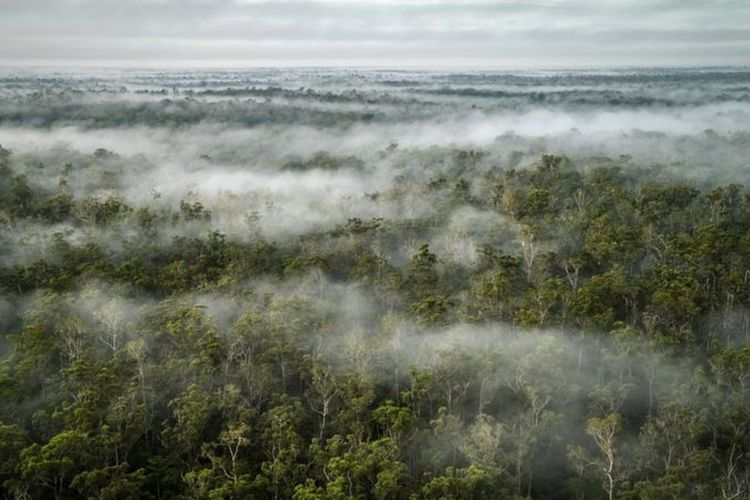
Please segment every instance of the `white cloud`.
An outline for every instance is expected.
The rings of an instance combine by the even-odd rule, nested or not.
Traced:
[[[74,60],[98,64],[106,61],[214,65],[216,61],[252,62],[260,60],[272,65],[307,64],[416,65],[431,61],[453,64],[575,65],[690,64],[733,65],[750,63],[750,31],[745,24],[750,15],[750,3],[737,0],[700,1],[696,0],[461,0],[457,1],[429,0],[136,0],[125,2],[110,0],[3,0],[0,7],[0,62],[22,64],[41,60],[62,63]]]

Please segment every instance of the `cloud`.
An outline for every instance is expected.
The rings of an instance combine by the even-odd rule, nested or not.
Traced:
[[[732,65],[750,63],[750,32],[742,21],[750,16],[750,7],[745,2],[729,1],[711,2],[661,0],[653,2],[639,0],[573,1],[547,0],[525,2],[476,0],[471,1],[317,0],[262,1],[258,0],[138,0],[130,2],[79,0],[26,2],[6,0],[0,8],[0,60],[8,64],[48,63],[214,65],[218,62],[236,65],[415,65],[419,64],[540,65],[555,66],[576,65],[689,64]]]

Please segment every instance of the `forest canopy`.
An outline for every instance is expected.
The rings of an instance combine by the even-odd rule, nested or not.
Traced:
[[[0,89],[0,496],[11,498],[166,499],[170,498],[419,499],[543,498],[693,499],[750,497],[750,229],[748,72],[677,70],[594,73],[470,73],[309,71],[159,72],[2,74]]]

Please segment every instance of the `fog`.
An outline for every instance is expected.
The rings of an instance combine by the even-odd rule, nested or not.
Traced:
[[[375,498],[455,498],[557,498],[741,498],[750,494],[747,429],[750,322],[750,119],[750,72],[743,68],[469,72],[324,69],[271,70],[5,70],[0,76],[0,393],[9,403],[0,412],[0,430],[16,437],[0,463],[0,495],[107,496],[92,473],[147,495],[201,498]],[[91,445],[63,471],[39,471],[27,455],[64,453],[55,444],[69,437]],[[357,474],[341,467],[362,459]]]

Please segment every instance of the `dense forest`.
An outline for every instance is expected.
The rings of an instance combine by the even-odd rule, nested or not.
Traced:
[[[638,72],[437,73],[267,70],[211,72],[0,73],[0,494],[3,498],[186,499],[600,499],[750,499],[750,190],[750,72],[734,70],[646,70]]]

